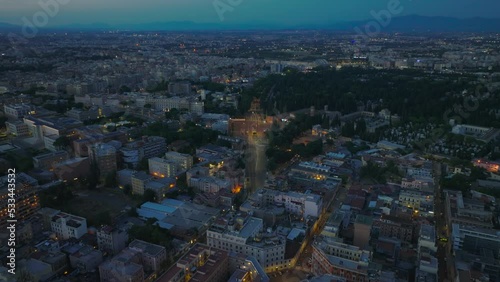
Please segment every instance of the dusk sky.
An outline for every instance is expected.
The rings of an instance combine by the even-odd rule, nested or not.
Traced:
[[[221,21],[214,7],[214,0],[67,0],[58,0],[69,4],[60,5],[58,13],[50,19],[48,26],[79,23],[84,24],[94,23],[121,24],[179,21],[190,21],[202,23],[215,23]],[[241,0],[241,4],[237,5],[234,10],[224,13],[223,21],[227,24],[236,23],[266,23],[292,25],[329,23],[339,21],[371,19],[370,10],[378,11],[386,8],[389,0],[281,0]],[[433,0],[401,0],[401,5],[404,9],[400,15],[415,14],[429,16],[446,16],[463,18],[470,17],[476,17],[499,18],[500,0]],[[43,10],[37,3],[57,0],[0,0],[0,22],[22,24],[21,17],[32,19],[35,12]],[[226,4],[229,0],[215,0]]]

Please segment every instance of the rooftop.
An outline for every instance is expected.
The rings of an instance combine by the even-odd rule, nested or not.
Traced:
[[[373,218],[369,216],[359,214],[356,216],[355,223],[357,223],[367,225],[372,225],[373,223]]]
[[[140,240],[136,239],[129,244],[129,248],[136,250],[140,250],[143,253],[145,253],[151,256],[155,256],[159,254],[164,251],[165,251],[165,248],[161,246],[150,243]]]

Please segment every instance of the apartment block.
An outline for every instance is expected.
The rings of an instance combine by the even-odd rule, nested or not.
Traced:
[[[150,174],[155,176],[156,177],[164,178],[167,177],[175,177],[177,173],[177,163],[173,161],[162,158],[156,157],[148,159],[149,171]]]
[[[474,254],[479,255],[485,252],[493,251],[493,255],[496,259],[500,258],[500,231],[488,229],[477,227],[468,226],[459,224],[452,224],[452,230],[453,250],[462,250]]]
[[[89,156],[91,163],[97,166],[100,174],[101,179],[105,179],[106,176],[110,174],[115,174],[117,170],[117,151],[115,147],[111,145],[107,144],[96,144],[89,147]]]
[[[69,255],[70,264],[72,268],[78,269],[80,273],[92,272],[92,271],[96,270],[103,260],[103,255],[100,250],[96,250],[90,246],[85,245],[81,247],[78,251],[73,253]]]
[[[219,218],[207,231],[207,246],[217,248],[230,252],[234,252],[249,256],[255,257],[260,264],[265,268],[266,272],[270,272],[284,269],[288,267],[290,262],[285,259],[285,251],[286,243],[285,239],[274,233],[263,233],[263,220],[258,218],[252,217],[247,214],[241,212],[237,214],[230,214],[223,218]]]
[[[109,254],[116,254],[125,248],[129,238],[127,230],[123,228],[119,228],[106,225],[97,230],[96,234],[97,236],[98,249]]]
[[[30,217],[40,209],[40,204],[38,194],[38,181],[23,172],[17,172],[15,179],[15,195],[12,195],[9,190],[9,186],[12,182],[11,178],[7,175],[0,177],[0,228],[7,226],[7,221],[10,217],[8,212],[9,208],[8,203],[10,198],[14,197],[16,201],[15,219],[19,222]]]
[[[69,155],[68,152],[60,150],[60,151],[53,152],[45,154],[40,155],[33,157],[33,163],[35,168],[40,169],[48,170],[52,170],[55,164],[65,161],[69,159]]]
[[[30,114],[33,110],[33,106],[26,104],[13,104],[7,105],[8,104],[4,105],[4,112],[6,117],[13,119],[19,119]]]
[[[371,264],[372,254],[368,251],[363,250],[355,246],[344,244],[333,238],[320,237],[314,241],[312,256],[312,272],[317,276],[328,274],[336,275],[345,279],[348,281],[376,281],[371,279],[376,278],[377,270],[371,268]]]
[[[141,259],[140,254],[127,248],[121,251],[118,255],[114,256],[111,260],[107,260],[100,264],[99,267],[100,281],[103,282],[116,281],[139,282],[144,282],[144,269],[141,263]]]
[[[51,218],[51,230],[56,233],[56,234],[59,239],[66,240],[70,238],[78,239],[87,233],[87,224],[86,219],[81,217],[62,212],[60,212]]]
[[[166,255],[166,251],[165,247],[164,247],[139,240],[134,240],[129,244],[128,249],[138,253],[140,255],[142,264],[146,273],[152,272],[155,273],[160,273],[162,266],[165,262],[167,258]]]
[[[29,136],[30,132],[28,127],[26,124],[19,120],[15,120],[17,121],[9,121],[5,122],[6,128],[7,128],[7,132],[18,137],[24,137]]]
[[[224,282],[228,281],[229,273],[228,266],[229,262],[228,258],[230,254],[228,252],[202,244],[195,244],[184,256],[179,259],[175,265],[171,267],[168,271],[157,280],[157,282],[182,282],[186,281],[213,282]]]
[[[170,151],[165,154],[165,158],[174,162],[178,164],[178,170],[181,171],[186,171],[190,169],[193,165],[193,156],[192,156],[188,154],[184,154],[172,151]]]
[[[141,140],[126,144],[123,148],[120,149],[123,159],[124,163],[132,167],[136,167],[139,162],[144,158],[149,159],[149,158],[158,157],[164,155],[167,151],[166,139],[162,137],[154,136],[143,136]]]

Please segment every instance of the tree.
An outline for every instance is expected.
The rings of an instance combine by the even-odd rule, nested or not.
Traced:
[[[143,201],[146,202],[155,202],[156,200],[156,195],[155,191],[154,191],[150,189],[146,189],[144,192],[143,197]]]
[[[137,209],[134,207],[133,207],[128,211],[128,215],[132,217],[136,217],[138,216]]]
[[[55,147],[61,149],[68,147],[70,144],[70,139],[65,135],[63,135],[56,139],[53,144],[54,146]]]
[[[8,120],[9,119],[4,116],[1,116],[0,119],[0,128],[5,128],[6,125],[5,124],[6,120],[7,122]]]
[[[129,195],[131,194],[132,190],[132,189],[131,185],[128,184],[124,186],[123,190],[124,194]]]
[[[97,225],[112,225],[112,218],[110,212],[107,210],[97,214],[94,219],[94,224]]]
[[[180,116],[180,113],[178,109],[177,108],[173,108],[166,112],[165,113],[165,117],[166,119],[179,120]]]
[[[131,92],[131,90],[128,86],[122,85],[119,89],[118,93],[119,92],[121,94],[128,92]]]
[[[149,169],[149,163],[147,158],[143,158],[138,164],[137,166],[137,170],[141,170],[146,171]]]
[[[365,132],[366,130],[366,121],[363,119],[361,119],[356,122],[356,132],[357,134],[361,134]]]
[[[116,172],[110,172],[112,173],[108,173],[105,178],[105,186],[108,187],[115,187],[117,185]]]
[[[163,246],[168,249],[170,248],[171,240],[171,236],[168,230],[162,228],[155,224],[154,221],[150,221],[148,220],[144,226],[140,226],[136,225],[132,226],[128,231],[130,241],[137,239]]]

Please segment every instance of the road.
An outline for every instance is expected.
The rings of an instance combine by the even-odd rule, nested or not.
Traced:
[[[311,257],[313,249],[312,246],[315,237],[320,234],[323,230],[327,221],[333,212],[340,209],[341,205],[345,200],[348,188],[344,185],[341,185],[336,193],[329,203],[325,203],[325,207],[315,227],[316,227],[309,236],[306,237],[305,241],[306,246],[303,251],[300,255],[295,268],[303,271],[310,272],[310,266],[308,263]]]
[[[442,190],[440,184],[439,184],[442,172],[442,164],[438,162],[434,162],[434,174],[436,186],[435,193],[435,222],[437,235],[438,247],[437,253],[438,265],[438,273],[439,281],[451,281],[449,273],[450,269],[452,269],[453,259],[451,255],[451,243],[452,241],[450,237],[451,228],[448,228],[446,220],[445,201]],[[449,240],[446,242],[440,241],[440,238],[446,238]]]

